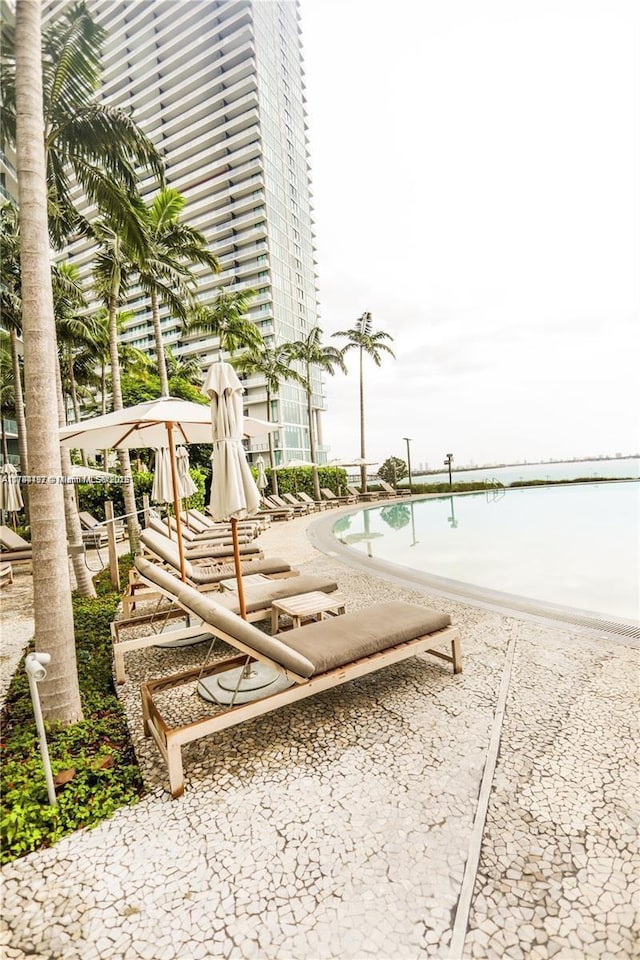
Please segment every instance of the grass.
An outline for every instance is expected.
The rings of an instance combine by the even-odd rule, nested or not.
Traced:
[[[31,852],[51,845],[63,836],[79,829],[95,826],[124,805],[135,803],[143,795],[143,784],[128,730],[123,708],[115,693],[112,677],[112,652],[109,626],[115,615],[120,597],[111,586],[107,569],[96,577],[97,600],[73,596],[73,604],[79,681],[84,720],[68,728],[47,723],[47,737],[53,773],[57,784],[57,805],[49,806],[28,684],[22,661],[14,675],[2,713],[2,763],[0,821],[2,845],[0,860],[4,863]],[[122,581],[126,583],[131,556],[120,558]],[[26,652],[33,651],[33,641]]]

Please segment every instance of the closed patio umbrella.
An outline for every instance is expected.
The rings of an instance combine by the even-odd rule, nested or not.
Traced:
[[[264,460],[260,455],[256,460],[256,466],[258,475],[257,477],[256,484],[261,494],[267,486],[267,480],[265,470]]]
[[[236,521],[256,515],[260,504],[260,493],[251,473],[242,444],[243,431],[242,402],[243,387],[233,367],[226,362],[216,362],[209,369],[201,391],[211,398],[211,415],[213,446],[212,462],[213,476],[211,491],[210,512],[215,520],[231,521],[239,611],[243,619],[247,619]],[[234,702],[240,692],[244,700],[253,698],[251,691],[258,691],[255,696],[261,696],[260,689],[274,682],[280,675],[259,663],[236,670],[228,671],[200,681],[199,689],[204,697],[221,702]]]
[[[18,479],[18,472],[15,466],[10,463],[6,463],[2,468],[0,479],[0,510],[13,514],[13,519],[14,529],[16,526],[16,515],[24,506]]]
[[[226,362],[215,362],[209,370],[201,391],[211,398],[211,419],[213,446],[212,460],[213,478],[211,489],[210,512],[215,520],[231,521],[240,610],[242,618],[246,619],[237,530],[237,521],[255,515],[260,506],[260,494],[250,470],[242,444],[243,432],[242,397],[243,387],[233,367]]]
[[[183,446],[179,446],[176,451],[176,460],[178,472],[179,484],[179,494],[181,499],[186,499],[190,497],[199,490],[189,472],[189,457],[187,449]]]

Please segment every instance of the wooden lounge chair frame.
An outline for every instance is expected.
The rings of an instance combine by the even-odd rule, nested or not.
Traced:
[[[455,674],[462,672],[459,629],[451,625],[397,644],[381,651],[308,678],[296,673],[250,646],[217,625],[205,622],[204,629],[209,629],[213,635],[241,651],[240,655],[196,669],[192,669],[163,678],[146,681],[141,684],[141,695],[144,733],[146,737],[153,737],[168,768],[170,791],[174,799],[184,793],[184,777],[182,759],[182,746],[201,738],[268,713],[287,705],[358,678],[421,653],[429,653],[451,663]],[[256,701],[220,709],[215,715],[173,726],[165,719],[155,697],[164,692],[237,668],[241,668],[256,660],[265,664],[292,682],[292,686]],[[451,655],[435,648],[443,643],[450,644]],[[332,622],[343,620],[340,616]]]

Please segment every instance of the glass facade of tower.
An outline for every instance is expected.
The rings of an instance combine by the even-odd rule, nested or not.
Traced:
[[[107,30],[101,95],[109,102],[133,111],[136,121],[164,154],[167,183],[187,197],[184,219],[203,233],[222,266],[218,275],[197,266],[199,300],[205,304],[214,301],[218,288],[255,290],[248,314],[268,342],[279,343],[302,338],[318,323],[311,201],[298,5],[296,1],[270,2],[200,0],[178,3],[173,0],[88,0],[92,16]],[[290,382],[282,384],[272,403],[271,418],[284,425],[275,436],[277,461],[310,457],[306,392]],[[218,355],[218,340],[206,335],[183,335],[178,321],[164,308],[161,317],[164,341],[177,355],[196,356],[205,370]],[[154,348],[149,302],[140,290],[132,290],[127,307],[135,313],[121,339],[153,356]],[[267,419],[265,383],[258,375],[246,378],[245,411],[254,416]],[[321,441],[319,418],[325,402],[319,371],[312,376],[316,434]],[[83,241],[69,248],[69,257],[87,271],[91,258],[91,246]],[[49,19],[68,2],[48,2],[44,18]],[[150,180],[141,189],[146,201],[156,192],[157,184]],[[267,450],[266,437],[250,444],[250,454]],[[318,461],[326,461],[326,448],[318,442]]]

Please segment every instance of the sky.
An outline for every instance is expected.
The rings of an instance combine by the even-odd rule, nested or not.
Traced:
[[[457,465],[635,453],[640,447],[637,346],[640,306],[640,3],[634,0],[407,0],[390,5],[363,0],[300,0],[316,239],[320,321],[326,342],[370,310],[374,329],[392,334],[395,359],[385,357],[380,368],[365,357],[366,459],[381,462],[392,454],[406,459],[405,437],[411,438],[411,464],[439,468],[450,451]],[[349,374],[327,379],[323,432],[333,458],[360,456],[358,367],[356,351],[348,356]]]

